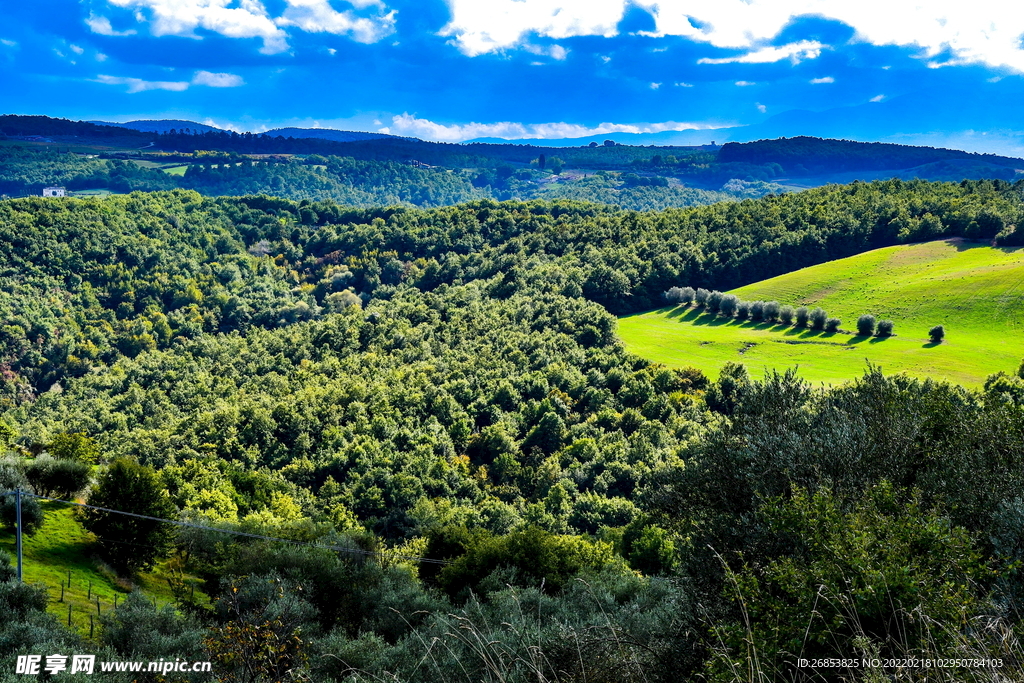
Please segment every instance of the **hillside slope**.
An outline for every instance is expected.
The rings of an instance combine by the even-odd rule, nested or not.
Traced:
[[[648,358],[674,366],[695,365],[711,373],[729,361],[743,361],[755,375],[799,365],[802,375],[815,381],[837,382],[858,377],[867,361],[881,365],[886,372],[906,372],[914,376],[953,380],[968,385],[980,385],[988,374],[1016,367],[1024,341],[1024,249],[995,247],[955,239],[879,249],[797,271],[731,291],[743,300],[778,300],[781,304],[819,306],[843,321],[842,329],[854,330],[858,316],[866,312],[895,322],[896,336],[886,340],[711,317],[695,309],[665,309],[620,320],[620,334],[630,349]],[[946,340],[940,346],[929,343],[928,330],[937,323],[946,326]]]

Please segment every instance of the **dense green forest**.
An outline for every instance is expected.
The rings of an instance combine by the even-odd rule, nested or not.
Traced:
[[[995,181],[936,183],[892,180],[658,212],[635,212],[593,203],[479,200],[441,208],[353,208],[326,201],[213,197],[182,189],[84,200],[28,198],[0,202],[2,394],[0,486],[58,486],[110,507],[349,550],[337,550],[251,539],[232,542],[213,531],[134,531],[133,546],[115,543],[102,514],[81,518],[100,538],[99,555],[125,575],[168,555],[202,580],[209,607],[180,590],[176,604],[158,609],[138,593],[103,615],[97,637],[87,642],[44,613],[45,593],[10,581],[10,568],[0,570],[0,653],[91,651],[109,659],[211,658],[221,680],[476,681],[874,680],[870,671],[797,669],[801,658],[944,657],[1002,660],[1003,664],[901,672],[904,680],[1020,679],[1019,617],[1024,549],[1024,368],[991,378],[982,391],[882,374],[874,367],[848,386],[814,389],[792,372],[754,383],[738,364],[709,379],[697,369],[669,370],[628,354],[616,338],[614,314],[656,307],[666,290],[681,283],[726,289],[874,247],[955,235],[1018,244],[1024,185]],[[91,488],[68,466],[61,480],[51,462],[94,466]],[[117,497],[127,481],[147,495]]]
[[[739,163],[756,164],[777,163],[788,173],[796,175],[842,171],[903,169],[952,160],[966,160],[981,164],[1013,168],[1019,165],[1019,160],[996,155],[970,153],[958,150],[902,145],[887,143],[869,143],[802,136],[744,143],[725,143],[719,152],[718,161],[722,163]]]
[[[741,169],[715,170],[722,177],[707,177],[712,186],[727,184],[716,192],[672,183],[659,173],[673,173],[673,169],[648,164],[630,165],[627,172],[600,171],[594,174],[555,176],[528,166],[519,169],[501,162],[491,169],[492,160],[476,160],[486,165],[475,168],[444,168],[393,160],[374,161],[314,154],[301,158],[273,158],[256,160],[234,154],[216,153],[172,157],[188,165],[182,175],[169,175],[158,168],[139,164],[130,159],[87,158],[58,151],[0,146],[0,194],[18,196],[39,195],[45,186],[58,185],[73,191],[101,189],[119,193],[187,188],[208,196],[271,195],[297,200],[331,201],[361,207],[401,205],[427,207],[451,205],[475,199],[571,199],[600,202],[635,210],[651,210],[698,205],[740,198],[760,197],[782,189],[762,180],[751,181],[731,180],[733,172],[750,175]]]
[[[763,196],[812,185],[891,177],[952,181],[967,179],[1015,180],[1022,160],[946,149],[801,137],[727,144],[722,147],[642,147],[611,143],[556,149],[521,144],[441,143],[392,136],[343,142],[213,130],[199,133],[186,129],[155,133],[38,116],[0,116],[0,139],[10,138],[0,149],[0,193],[12,196],[37,195],[45,185],[63,185],[72,190],[151,191],[183,187],[214,196],[265,193],[297,200],[329,200],[356,206],[412,205],[426,207],[454,204],[475,199],[570,199],[606,203],[634,210],[655,210]],[[66,159],[45,146],[20,140],[29,135],[46,136],[58,150],[66,144]],[[168,176],[159,169],[175,162],[188,167],[186,177]],[[77,159],[70,154],[72,149],[89,151],[98,159]]]

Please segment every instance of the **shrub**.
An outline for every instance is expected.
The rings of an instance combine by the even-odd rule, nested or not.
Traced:
[[[738,297],[736,295],[728,294],[723,296],[719,306],[719,310],[722,315],[730,317],[735,313],[737,305],[739,301]]]
[[[858,317],[857,325],[858,335],[870,336],[874,333],[876,321],[874,316],[869,314],[865,314]]]
[[[929,331],[929,335],[931,342],[936,343],[941,343],[944,338],[945,333],[944,330],[944,326],[939,325],[932,327]]]
[[[764,316],[764,301],[756,301],[751,303],[750,310],[750,316],[752,320],[757,321],[761,321]]]
[[[717,312],[721,301],[724,295],[719,291],[715,290],[709,293],[706,306],[713,313]]]
[[[797,308],[795,314],[796,327],[806,327],[808,324],[809,316],[809,312],[807,307],[802,306]]]
[[[742,301],[738,301],[736,309],[736,317],[740,320],[745,320],[749,317],[750,311],[750,302]]]
[[[687,287],[672,287],[664,293],[664,297],[668,302],[677,304],[688,305],[693,301],[695,293],[693,288]]]
[[[776,301],[765,302],[764,307],[763,316],[765,321],[774,322],[779,318],[780,312],[780,304]]]
[[[825,327],[826,331],[830,332],[834,332],[838,331],[841,321],[840,319],[833,317],[827,319],[825,323]]]
[[[878,321],[877,327],[876,336],[881,337],[893,336],[894,321],[889,320]]]
[[[812,311],[810,312],[809,316],[812,328],[819,330],[824,329],[828,317],[826,312],[818,306]]]
[[[37,492],[44,496],[66,499],[83,490],[89,485],[92,468],[87,464],[73,460],[55,459],[48,457],[39,457],[25,468],[25,476]]]
[[[784,305],[779,309],[778,318],[781,323],[788,325],[792,324],[795,316],[795,311],[793,307],[788,305]]]
[[[697,306],[703,306],[705,305],[710,294],[708,290],[702,288],[698,288],[695,292],[694,297],[694,301]]]
[[[0,460],[0,492],[12,491],[17,488],[29,493],[35,492],[14,460]],[[26,533],[33,534],[43,525],[43,510],[37,498],[22,496],[22,520]],[[14,494],[0,496],[0,522],[13,532],[16,521],[16,498]]]

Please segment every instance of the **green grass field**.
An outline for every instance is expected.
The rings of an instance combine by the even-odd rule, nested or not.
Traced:
[[[804,269],[731,291],[744,300],[778,300],[781,304],[819,306],[842,321],[843,330],[855,330],[857,317],[863,312],[894,321],[896,336],[885,339],[723,319],[689,307],[665,308],[619,319],[619,334],[630,351],[672,367],[695,366],[714,376],[727,361],[743,362],[754,377],[763,377],[767,371],[798,366],[802,377],[814,382],[837,383],[862,375],[868,361],[881,367],[884,372],[951,380],[967,386],[980,386],[989,374],[1000,371],[1014,372],[1024,355],[1024,248],[995,248],[979,243],[949,240],[880,249]],[[927,330],[937,324],[945,325],[946,340],[938,345],[930,343]]]
[[[89,634],[89,617],[97,615],[97,597],[100,611],[105,612],[114,607],[116,594],[118,602],[122,600],[133,587],[94,558],[94,537],[82,527],[73,508],[60,503],[44,502],[44,525],[35,534],[25,537],[23,544],[24,578],[27,583],[40,583],[46,586],[50,599],[49,610],[67,625],[69,605],[71,609],[71,626],[82,633]],[[166,560],[156,566],[153,571],[139,574],[135,585],[160,606],[172,602],[174,597],[167,580],[171,573]],[[0,547],[14,558],[16,545],[13,530],[3,529],[0,533]],[[201,601],[207,599],[197,589],[194,596]],[[196,582],[194,578],[186,577],[186,582]],[[64,588],[62,601],[62,583]]]

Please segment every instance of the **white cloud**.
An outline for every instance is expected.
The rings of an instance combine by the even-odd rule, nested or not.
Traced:
[[[743,80],[735,81],[735,85],[740,87],[744,87],[756,85],[756,82],[752,82]]]
[[[596,35],[611,37],[617,34],[616,27],[625,12],[625,0],[448,0],[452,20],[440,31],[440,35],[453,37],[453,43],[466,55],[473,56],[518,46],[529,32],[556,39],[584,35]]]
[[[233,0],[107,0],[111,5],[139,10],[148,9],[152,34],[156,36],[172,35],[196,38],[195,30],[200,28],[233,38],[260,38],[263,42],[262,52],[268,54],[279,53],[287,49],[286,33],[275,24],[259,0],[240,0],[237,7],[229,7]]]
[[[559,45],[543,46],[531,44],[524,44],[521,49],[532,54],[544,56],[548,56],[559,61],[564,60],[567,56],[569,51]]]
[[[85,22],[89,27],[92,32],[102,35],[113,36],[124,36],[137,34],[133,28],[125,31],[118,31],[114,30],[108,18],[91,14]]]
[[[348,0],[348,4],[356,8],[377,7],[378,15],[371,17],[358,16],[350,10],[336,11],[327,0],[285,0],[286,7],[280,16],[273,18],[260,0],[106,0],[113,6],[134,10],[136,21],[149,24],[154,36],[170,35],[197,38],[196,29],[202,29],[232,38],[260,38],[263,43],[261,51],[266,54],[282,53],[288,49],[286,28],[294,28],[305,32],[347,35],[359,42],[372,43],[394,32],[396,11],[387,12],[381,0]],[[128,35],[136,31],[114,32],[108,19],[101,16],[91,16],[86,22],[94,32],[106,35]]]
[[[815,78],[808,81],[812,84],[830,84],[835,82],[834,78],[830,76],[825,76],[827,77]]]
[[[7,47],[17,47],[18,43],[15,41],[7,39],[0,39],[0,44],[1,44]]]
[[[374,18],[360,17],[349,11],[339,12],[333,9],[327,0],[287,0],[288,7],[282,16],[273,21],[279,27],[294,26],[304,31],[314,33],[329,33],[339,35],[351,35],[355,41],[365,43],[372,43],[395,32],[395,11]],[[380,5],[380,3],[361,0],[351,3],[357,6]]]
[[[652,90],[656,90],[659,89],[662,84],[663,83],[657,82],[651,82],[649,86]]]
[[[756,106],[757,110],[761,113],[766,113],[767,109],[766,105],[760,104],[762,103],[757,103]]]
[[[874,97],[870,98],[869,102],[876,103],[881,102],[885,99],[885,95],[883,94],[879,94]]]
[[[96,80],[101,83],[112,85],[128,85],[127,93],[136,93],[151,90],[184,91],[188,89],[190,83],[187,81],[147,81],[142,79],[127,77],[118,77],[107,75],[99,75]]]
[[[756,63],[775,63],[789,58],[794,64],[804,59],[814,59],[818,57],[825,46],[817,41],[802,41],[781,46],[762,48],[736,57],[718,58],[703,58],[698,60],[698,64]]]
[[[682,36],[717,47],[752,50],[756,55],[796,17],[810,15],[844,22],[855,30],[854,41],[879,45],[918,47],[926,58],[947,52],[959,63],[982,63],[992,66],[1005,66],[1024,73],[1024,51],[1019,40],[1024,31],[1024,3],[1001,0],[929,0],[869,0],[857,3],[846,0],[448,0],[452,19],[442,30],[466,55],[477,55],[516,47],[532,34],[560,39],[575,36],[614,36],[628,4],[643,8],[652,14],[656,29],[648,35]]]
[[[215,87],[236,87],[244,84],[243,78],[229,73],[214,73],[206,71],[196,71],[191,81],[149,81],[142,79],[130,77],[120,77],[108,75],[99,75],[95,80],[101,83],[111,85],[127,85],[127,93],[135,93],[153,90],[162,90],[178,92],[185,91],[192,85]]]
[[[688,83],[684,82],[675,82],[673,86],[680,87],[690,88],[694,87],[693,84]]]
[[[96,61],[101,62],[105,62],[108,58],[107,54],[102,53],[97,53],[95,56]]]
[[[84,48],[74,44],[70,44],[69,47],[74,53],[80,55],[84,53]]]
[[[439,141],[455,142],[482,137],[496,137],[508,139],[523,139],[532,138],[547,139],[574,138],[618,132],[629,133],[653,133],[667,131],[696,130],[714,129],[722,126],[698,123],[668,122],[637,124],[604,123],[591,127],[562,122],[554,123],[526,124],[515,122],[476,123],[444,125],[406,113],[392,117],[391,125],[378,130],[381,132]]]
[[[197,85],[202,85],[221,88],[230,87],[237,87],[245,84],[243,80],[239,75],[227,73],[213,73],[206,71],[197,71],[192,80],[192,84]]]

